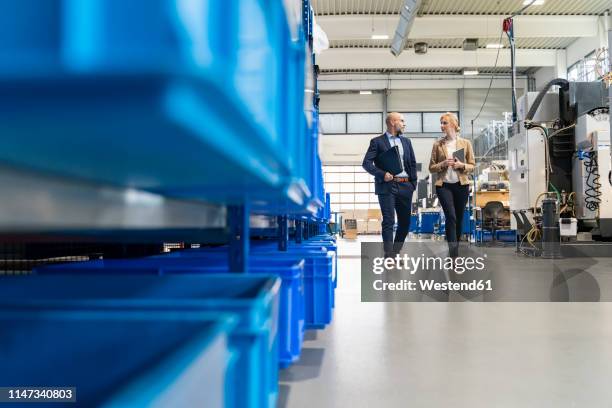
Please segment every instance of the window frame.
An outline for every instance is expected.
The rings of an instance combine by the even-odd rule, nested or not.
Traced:
[[[349,134],[347,133],[348,127],[347,116],[347,112],[321,112],[320,111],[319,116],[328,114],[331,115],[344,115],[344,132],[342,133],[338,133],[334,132],[330,133],[324,133],[322,134],[329,135],[334,135]]]
[[[384,131],[384,121],[383,112],[377,112],[373,111],[371,112],[346,112],[346,134],[353,134],[357,135],[364,134],[382,134]],[[376,114],[380,115],[381,119],[380,130],[377,132],[349,132],[349,115],[358,115],[361,114]]]
[[[375,134],[382,134],[385,130],[385,122],[384,112],[371,111],[363,112],[339,112],[321,112],[320,115],[332,114],[339,115],[344,115],[345,125],[344,124],[345,133],[324,133],[324,135],[352,135]],[[381,117],[381,127],[379,132],[348,132],[349,114],[379,114]],[[398,111],[401,115],[410,114],[416,114],[420,115],[420,131],[418,132],[411,131],[406,134],[424,134],[429,135],[437,133],[440,133],[440,130],[432,131],[425,131],[424,126],[424,115],[430,113],[435,113],[441,115],[444,113],[449,112],[456,114],[458,118],[460,118],[459,111]],[[461,123],[459,123],[460,127]]]

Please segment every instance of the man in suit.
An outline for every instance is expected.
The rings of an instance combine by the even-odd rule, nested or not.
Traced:
[[[375,177],[375,193],[378,197],[383,219],[382,224],[382,235],[384,246],[385,256],[394,257],[401,249],[409,230],[410,222],[412,195],[416,188],[417,178],[416,160],[411,142],[408,138],[401,136],[405,126],[403,116],[396,112],[390,112],[386,118],[386,133],[371,139],[369,147],[363,160],[363,168]],[[395,176],[383,169],[377,168],[374,162],[378,155],[393,147],[398,146],[403,171]],[[397,214],[398,227],[394,239],[393,234],[393,227],[395,223],[395,214]]]

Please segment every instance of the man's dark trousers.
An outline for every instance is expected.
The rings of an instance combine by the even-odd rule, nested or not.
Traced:
[[[412,194],[416,188],[417,174],[415,154],[410,139],[403,137],[399,138],[403,148],[402,166],[408,176],[409,182],[384,181],[385,171],[376,167],[374,163],[378,155],[392,148],[387,136],[383,134],[372,139],[363,160],[362,166],[368,173],[374,176],[375,182],[375,193],[378,197],[383,217],[382,226],[382,233],[386,256],[392,256],[400,251],[409,229],[410,221]],[[393,236],[393,226],[395,222],[394,212],[398,214],[398,228],[394,241]],[[393,241],[397,243],[394,248]]]
[[[383,218],[382,223],[382,234],[385,256],[393,256],[400,251],[407,235],[408,235],[410,224],[412,195],[414,191],[413,185],[407,182],[403,183],[392,181],[389,184],[389,193],[379,194],[378,198]],[[395,214],[397,214],[397,221],[398,225],[394,238],[393,233],[393,229],[395,222]]]

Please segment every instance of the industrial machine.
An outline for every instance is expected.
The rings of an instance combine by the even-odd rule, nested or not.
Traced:
[[[537,92],[528,92],[518,100],[518,121],[513,124],[512,131],[508,141],[508,154],[510,183],[512,187],[510,195],[510,206],[511,210],[527,209],[532,208],[538,195],[543,192],[547,191],[545,159],[547,146],[545,133],[542,127],[528,129],[525,125],[525,119],[529,109],[532,105],[537,96]],[[545,93],[540,103],[541,107],[536,114],[535,121],[542,126],[553,126],[554,121],[559,117],[558,93]],[[513,218],[512,228],[516,230],[516,223]]]
[[[608,90],[603,82],[569,82],[563,79],[554,79],[540,93],[529,92],[517,101],[517,121],[513,123],[512,131],[508,141],[508,155],[511,190],[510,195],[510,208],[513,212],[512,227],[518,230],[522,242],[525,238],[533,249],[543,249],[541,243],[544,229],[557,230],[547,238],[559,242],[561,234],[571,241],[585,236],[600,241],[606,241],[612,238],[612,160],[610,149],[610,112]],[[553,217],[543,213],[543,207],[554,213]],[[551,91],[552,86],[559,86],[558,91]],[[529,231],[521,231],[527,224]]]
[[[609,113],[599,110],[591,113],[580,116],[576,122],[575,139],[576,156],[573,161],[572,176],[572,183],[575,194],[575,216],[582,224],[583,228],[590,227],[598,229],[602,237],[612,237],[612,185],[610,179],[611,172],[610,151],[610,136]]]

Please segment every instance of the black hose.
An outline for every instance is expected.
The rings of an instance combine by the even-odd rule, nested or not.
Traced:
[[[562,89],[566,90],[569,89],[569,82],[565,79],[561,78],[557,78],[552,80],[540,91],[527,114],[525,120],[532,120],[543,99],[545,95],[551,87],[555,85],[559,85]]]
[[[600,189],[602,185],[599,181],[600,177],[598,170],[597,153],[591,152],[584,156],[586,156],[584,163],[587,174],[586,184],[587,188],[585,191],[585,204],[586,208],[592,211],[596,211],[599,207],[601,200],[600,196],[602,195]]]

